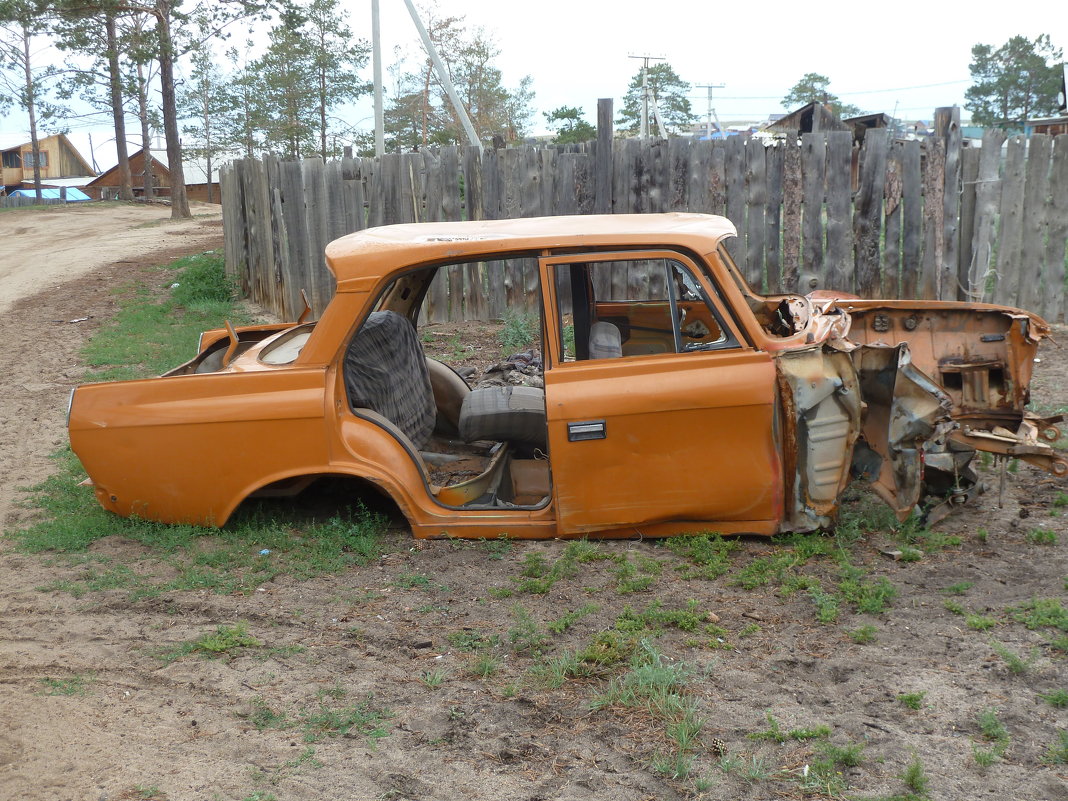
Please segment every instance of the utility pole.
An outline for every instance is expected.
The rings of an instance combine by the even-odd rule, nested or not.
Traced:
[[[725,136],[712,103],[712,95],[713,89],[725,88],[725,84],[716,84],[714,85],[697,85],[693,88],[703,88],[707,90],[707,104],[706,129],[709,141],[712,139],[712,120],[715,116],[716,126],[720,130],[721,138]]]
[[[641,139],[645,139],[649,137],[649,118],[650,96],[650,88],[648,84],[648,74],[649,62],[652,60],[665,60],[665,57],[648,55],[628,55],[629,58],[638,59],[643,59],[642,76],[642,102],[640,120],[640,131],[639,135]]]
[[[375,130],[375,157],[382,157],[384,153],[384,124],[381,45],[379,0],[372,0],[372,36],[373,58],[374,104]]]

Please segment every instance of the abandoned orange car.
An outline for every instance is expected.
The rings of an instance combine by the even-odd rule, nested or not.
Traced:
[[[658,536],[697,531],[768,534],[816,529],[832,524],[843,489],[854,478],[867,479],[902,518],[919,505],[940,513],[981,490],[970,464],[978,449],[1023,459],[1063,477],[1068,461],[1047,444],[1059,436],[1054,418],[1039,419],[1026,410],[1033,359],[1049,326],[1028,312],[985,304],[759,295],[741,278],[724,244],[736,231],[724,218],[695,214],[566,217],[386,226],[351,234],[328,245],[327,262],[336,280],[336,294],[318,321],[206,331],[197,357],[159,378],[79,386],[72,396],[69,436],[103,506],[116,514],[220,526],[250,496],[295,494],[321,477],[349,477],[391,498],[418,537],[487,537]],[[452,368],[424,356],[419,330],[421,309],[436,272],[459,267],[490,281],[508,280],[538,302],[543,368],[525,385],[470,386]]]

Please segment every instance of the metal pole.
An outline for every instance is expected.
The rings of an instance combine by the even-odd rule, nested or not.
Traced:
[[[643,64],[642,73],[643,90],[642,95],[642,102],[640,124],[640,138],[644,140],[648,137],[648,103],[649,93],[647,76],[648,70],[648,59],[645,59]]]
[[[422,39],[427,52],[461,122],[471,144],[482,149],[482,145],[461,101],[428,34],[419,17],[412,0],[404,0],[415,25]]]
[[[372,29],[373,63],[374,101],[375,129],[375,152],[377,157],[384,156],[384,125],[381,48],[379,0],[372,0]]]

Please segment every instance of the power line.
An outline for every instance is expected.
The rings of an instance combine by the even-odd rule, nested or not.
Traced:
[[[969,83],[971,79],[958,80],[936,83],[893,88],[837,92],[838,97],[870,94],[896,92],[916,90]],[[721,99],[730,100],[781,100],[783,96],[778,95],[774,96],[721,96]],[[703,95],[692,95],[697,98]]]

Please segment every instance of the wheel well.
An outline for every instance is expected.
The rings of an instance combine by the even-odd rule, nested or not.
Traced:
[[[232,515],[252,512],[292,519],[326,519],[361,506],[371,512],[385,516],[391,528],[399,527],[408,528],[408,522],[397,503],[384,489],[367,479],[344,474],[318,474],[307,476],[295,476],[266,485],[243,499]]]

